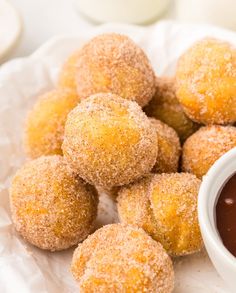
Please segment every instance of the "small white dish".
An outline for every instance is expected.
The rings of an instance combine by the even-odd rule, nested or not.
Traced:
[[[19,39],[22,29],[22,22],[18,12],[10,2],[6,0],[0,0],[0,61],[4,58],[9,51],[14,47]]]
[[[217,229],[215,219],[215,207],[221,191],[224,185],[228,180],[236,171],[236,148],[234,148],[219,158],[204,177],[199,193],[198,208],[198,213],[201,231],[206,248],[209,255],[216,269],[221,276],[227,283],[232,292],[236,292],[236,259],[227,249],[223,244]]]

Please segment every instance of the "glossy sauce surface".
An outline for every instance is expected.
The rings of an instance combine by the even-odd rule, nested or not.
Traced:
[[[226,183],[222,189],[216,207],[216,222],[218,231],[225,246],[235,257],[236,255],[236,174],[234,174]]]

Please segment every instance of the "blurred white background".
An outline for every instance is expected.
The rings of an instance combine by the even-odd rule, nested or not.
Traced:
[[[133,23],[148,23],[162,19],[172,19],[183,22],[189,22],[210,23],[229,28],[236,29],[236,19],[235,15],[236,9],[236,0],[0,0],[0,8],[2,3],[8,1],[13,4],[19,13],[23,26],[21,37],[14,49],[7,56],[5,60],[21,56],[25,56],[30,54],[46,41],[54,36],[64,34],[69,35],[73,35],[97,25],[97,21],[123,21]],[[0,10],[0,21],[1,19],[1,8]],[[10,29],[9,25],[6,29]]]

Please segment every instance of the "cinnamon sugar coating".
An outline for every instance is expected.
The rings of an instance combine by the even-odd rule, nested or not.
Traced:
[[[144,109],[144,110],[148,116],[153,117],[157,119],[162,121],[174,129],[178,134],[182,143],[184,141],[199,128],[199,125],[191,120],[184,112],[184,111],[176,96],[176,92],[175,79],[172,77],[156,77],[156,91],[154,96],[147,106]]]
[[[152,170],[153,173],[171,173],[176,172],[178,171],[179,161],[181,150],[180,141],[178,136],[174,129],[159,120],[152,118],[150,118],[151,123],[152,123],[156,130],[158,139],[158,154],[156,162]]]
[[[201,181],[191,174],[185,173],[176,173],[166,174],[152,174],[134,183],[120,189],[118,199],[118,211],[121,222],[139,226],[145,230],[148,234],[161,243],[168,253],[173,256],[180,256],[190,254],[199,251],[202,247],[202,240],[198,222],[197,211],[197,202],[198,192]]]
[[[96,94],[82,101],[68,116],[65,129],[65,138],[62,146],[64,155],[68,161],[81,178],[96,186],[101,186],[107,189],[129,183],[137,179],[150,172],[155,163],[158,149],[156,132],[154,127],[137,103],[121,98],[113,94]]]
[[[76,62],[76,79],[78,95],[83,99],[93,94],[100,93],[114,93],[126,99],[135,101],[141,106],[146,105],[150,100],[154,94],[155,90],[155,76],[153,70],[149,61],[143,50],[136,45],[129,37],[123,35],[112,33],[108,33],[97,36],[89,41],[79,52],[77,55]]]
[[[182,171],[189,172],[195,174],[199,179],[206,174],[209,169],[215,162],[219,158],[228,151],[236,146],[236,127],[232,126],[226,126],[212,125],[200,128],[198,131],[188,138],[183,146],[182,161]]]
[[[197,42],[183,54],[179,60],[176,73],[177,91],[177,97],[187,115],[194,121],[205,124],[228,124],[236,121],[236,48],[230,44],[213,38],[206,38]]]
[[[64,129],[67,116],[70,111],[79,103],[79,99],[76,93],[70,90],[66,89],[56,89],[46,93],[39,97],[36,103],[28,115],[25,127],[24,142],[27,155],[32,158],[36,158],[40,156],[45,155],[62,154],[61,147],[64,135]]]
[[[14,176],[10,190],[10,197],[13,222],[17,231],[30,243],[40,248],[52,251],[61,250],[71,247],[86,238],[90,232],[96,217],[98,200],[96,190],[75,175],[69,166],[65,161],[63,157],[55,155],[53,156],[44,156],[25,164]]]
[[[71,270],[75,278],[79,282],[80,288],[80,292],[86,293],[99,292],[105,293],[116,292],[150,292],[167,293],[172,292],[174,283],[174,275],[172,263],[169,257],[163,248],[160,243],[156,242],[141,229],[135,226],[118,224],[111,224],[103,227],[90,236],[75,250],[71,266]]]
[[[79,58],[80,54],[80,50],[77,50],[67,58],[67,59],[63,65],[59,73],[58,84],[59,87],[63,88],[67,88],[71,89],[74,93],[77,93],[76,73],[77,71],[77,61]]]

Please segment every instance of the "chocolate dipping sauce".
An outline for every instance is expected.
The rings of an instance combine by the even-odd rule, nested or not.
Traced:
[[[216,220],[217,228],[222,239],[223,243],[228,250],[236,257],[236,174],[234,174],[226,183],[223,188],[220,194],[216,207]]]

